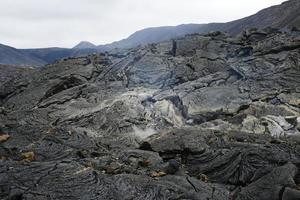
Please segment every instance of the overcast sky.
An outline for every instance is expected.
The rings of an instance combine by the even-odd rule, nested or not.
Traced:
[[[262,9],[274,5],[279,4],[286,0],[0,0],[0,43],[20,48],[31,48],[56,46],[63,47],[72,47],[83,40],[98,44],[103,44],[122,39],[127,37],[134,32],[143,28],[168,25],[176,25],[186,23],[196,23],[225,22],[237,19],[253,14]]]

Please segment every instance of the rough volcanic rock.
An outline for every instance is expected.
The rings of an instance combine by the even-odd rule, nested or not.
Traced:
[[[0,85],[6,82],[12,80],[10,79],[16,78],[21,76],[22,77],[28,75],[25,73],[28,73],[32,71],[37,70],[36,68],[22,67],[18,66],[4,65],[0,64]]]
[[[0,140],[0,199],[221,199],[299,199],[300,132],[300,35],[296,32],[291,34],[272,31],[251,30],[236,38],[230,37],[220,32],[216,32],[205,35],[191,35],[178,39],[129,50],[121,55],[113,52],[76,58],[65,59],[40,69],[27,72],[27,76],[19,76],[0,85],[0,136],[5,139]]]

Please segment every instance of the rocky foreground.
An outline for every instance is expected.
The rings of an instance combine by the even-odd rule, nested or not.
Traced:
[[[32,70],[2,84],[0,90],[0,133],[0,199],[88,199],[141,199],[187,199],[220,200],[227,199],[252,200],[256,199],[289,200],[300,199],[300,33],[296,31],[289,33],[283,33],[270,29],[263,31],[247,31],[241,37],[232,38],[219,32],[202,35],[190,35],[179,39],[121,52],[66,59],[40,69]]]

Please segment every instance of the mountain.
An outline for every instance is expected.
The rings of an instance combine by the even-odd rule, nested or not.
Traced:
[[[232,35],[236,35],[240,33],[244,30],[248,28],[262,28],[271,27],[281,29],[290,29],[294,27],[300,28],[300,0],[291,0],[278,5],[274,6],[264,9],[253,15],[245,18],[225,23],[196,24],[187,24],[176,26],[161,27],[149,28],[138,31],[127,38],[107,45],[99,45],[99,47],[104,47],[108,49],[117,48],[130,48],[142,45],[159,42],[186,35],[186,34],[201,33],[207,33],[211,31],[221,31],[226,32]]]
[[[300,0],[291,0],[285,2],[280,5],[273,6],[262,10],[255,14],[251,16],[241,19],[226,23],[217,23],[207,24],[202,27],[200,32],[203,33],[210,31],[225,31],[232,35],[236,35],[240,33],[244,30],[248,28],[260,28],[258,29],[269,27],[281,29],[292,29],[293,27],[300,28]]]
[[[14,65],[19,66],[43,66],[46,64],[52,63],[63,58],[73,57],[86,55],[94,53],[99,53],[105,51],[105,49],[99,48],[75,48],[71,49],[65,48],[48,48],[26,49],[18,49],[4,45],[0,45],[0,64]]]
[[[16,65],[25,66],[41,66],[45,64],[47,63],[43,60],[35,57],[27,53],[12,47],[1,44],[0,45],[0,64]]]
[[[57,60],[68,57],[80,56],[92,53],[97,53],[106,51],[110,51],[114,49],[133,48],[142,45],[164,41],[175,38],[181,37],[188,34],[201,33],[207,33],[211,31],[223,31],[228,33],[231,35],[237,35],[247,28],[262,28],[271,27],[285,30],[289,30],[294,27],[299,28],[300,30],[300,0],[291,0],[281,4],[267,8],[251,16],[241,19],[226,23],[194,24],[185,24],[177,26],[170,26],[149,28],[138,31],[131,35],[127,38],[110,44],[94,46],[96,45],[85,41],[81,42],[72,49],[62,48],[25,49],[16,49],[6,46],[0,46],[0,63],[4,64],[21,65],[35,65],[40,66],[46,63],[52,63]]]
[[[93,49],[97,47],[97,46],[91,43],[86,41],[83,41],[81,42],[72,48],[75,49]]]
[[[65,48],[42,48],[38,49],[21,49],[20,51],[31,56],[44,61],[47,63],[52,63],[63,58],[73,57],[91,54],[92,53],[99,53],[104,51],[104,49],[100,48],[75,48],[71,49]]]
[[[64,59],[47,66],[33,70],[27,74],[0,85],[0,199],[69,200],[109,199],[124,200],[186,199],[201,200],[258,200],[262,199],[283,200],[299,200],[300,167],[300,32],[295,31],[290,33],[268,30],[250,30],[238,37],[232,37],[220,32],[205,34],[195,34],[171,40],[127,50],[122,57],[109,53]]]
[[[65,57],[70,57],[72,53],[72,49],[64,48],[40,48],[36,49],[20,49],[20,51],[31,56],[35,58],[40,59],[46,62],[47,63],[51,63],[57,60],[61,59]]]
[[[175,26],[171,26],[157,27],[144,29],[136,32],[131,35],[126,39],[121,40],[107,45],[99,45],[99,47],[110,49],[117,48],[130,48],[135,47],[139,45],[144,45],[152,43],[155,43],[168,40],[174,38],[180,37],[188,34],[200,32],[201,30],[201,26],[203,25],[195,24],[182,24],[184,25]]]

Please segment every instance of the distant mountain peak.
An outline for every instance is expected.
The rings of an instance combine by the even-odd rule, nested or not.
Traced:
[[[81,41],[80,43],[73,47],[73,49],[87,49],[96,48],[96,44],[95,46],[93,43],[86,41]]]

